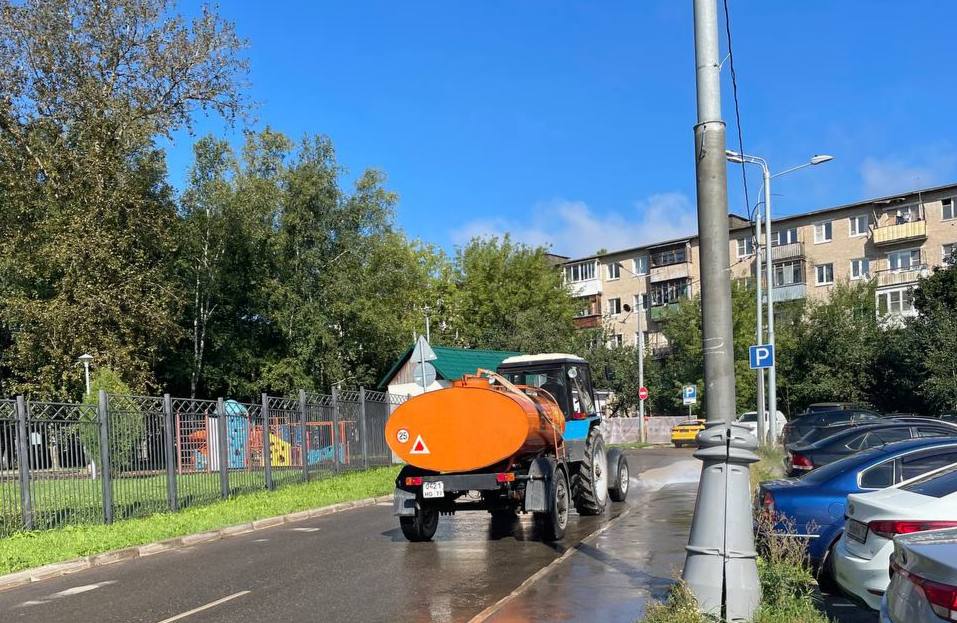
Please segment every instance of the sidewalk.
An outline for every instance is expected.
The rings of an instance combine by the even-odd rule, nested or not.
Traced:
[[[664,449],[648,449],[631,456],[632,472],[640,474],[629,496],[630,511],[612,522],[604,532],[580,545],[574,552],[521,594],[509,601],[487,620],[498,623],[540,621],[634,623],[641,615],[649,601],[663,599],[683,565],[700,464],[686,452]],[[644,470],[642,463],[646,462],[660,466]]]

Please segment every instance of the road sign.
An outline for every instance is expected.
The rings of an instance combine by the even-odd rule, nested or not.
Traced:
[[[437,356],[428,343],[425,337],[420,335],[416,342],[415,347],[410,358],[413,362],[426,362],[436,360]]]
[[[691,405],[696,404],[697,400],[697,395],[696,386],[692,385],[688,385],[683,388],[682,392],[683,404],[686,405]]]
[[[414,382],[424,388],[435,382],[436,378],[436,371],[433,365],[427,362],[415,363],[413,370]]]
[[[774,345],[753,345],[749,347],[749,364],[751,369],[760,369],[769,368],[774,365]]]
[[[639,399],[643,401],[647,399],[649,396],[649,390],[645,387],[640,387],[638,391],[638,395]]]

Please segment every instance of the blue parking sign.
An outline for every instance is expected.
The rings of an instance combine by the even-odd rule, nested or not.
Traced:
[[[688,385],[683,387],[682,396],[684,405],[689,405],[696,404],[696,386],[692,385]]]
[[[769,368],[774,365],[774,345],[764,344],[766,345],[753,345],[749,347],[749,365],[751,369],[760,369]]]

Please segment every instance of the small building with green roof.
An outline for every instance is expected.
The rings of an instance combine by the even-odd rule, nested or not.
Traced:
[[[431,346],[437,358],[430,362],[436,370],[436,380],[426,388],[426,392],[451,386],[452,382],[461,378],[466,374],[474,374],[479,368],[495,370],[505,358],[521,354],[517,352],[492,350]],[[413,372],[416,361],[410,361],[415,345],[413,344],[398,359],[379,382],[379,389],[394,394],[409,396],[424,393],[421,385],[415,382]]]

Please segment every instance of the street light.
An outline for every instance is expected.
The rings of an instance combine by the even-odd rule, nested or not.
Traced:
[[[814,155],[806,162],[774,174],[770,173],[767,161],[759,157],[726,150],[727,159],[732,162],[758,165],[762,167],[765,211],[765,263],[768,282],[767,293],[767,319],[768,345],[775,346],[773,305],[772,237],[771,183],[771,179],[811,166],[822,164],[833,160],[833,155]],[[775,444],[777,439],[776,404],[776,366],[777,352],[768,373],[768,415],[770,444]],[[759,290],[758,299],[758,318],[761,316]],[[756,260],[760,267],[760,256],[756,251]],[[759,405],[759,423],[762,412]],[[757,280],[760,284],[760,272]]]
[[[85,375],[86,396],[89,396],[91,391],[90,382],[90,364],[93,360],[93,356],[89,354],[84,354],[78,357],[78,361],[84,365]]]

